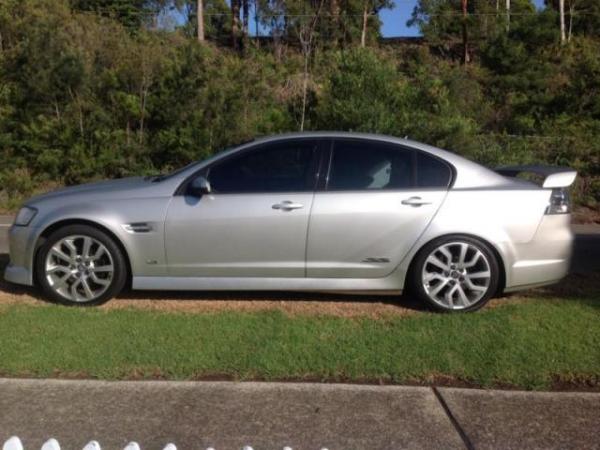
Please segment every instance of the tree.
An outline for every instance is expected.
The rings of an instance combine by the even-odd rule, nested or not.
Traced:
[[[461,0],[462,18],[462,27],[463,49],[462,60],[463,64],[469,63],[470,59],[468,44],[468,27],[467,23],[468,15],[468,0]]]
[[[232,24],[230,4],[223,0],[202,0],[202,13],[196,0],[149,0],[144,3],[143,21],[135,26],[114,10],[73,8],[71,0],[2,0],[0,4],[0,207],[15,208],[30,191],[95,179],[165,172],[252,136],[302,129],[334,129],[378,132],[411,137],[461,153],[489,165],[535,162],[575,166],[581,176],[573,194],[576,201],[594,205],[600,201],[600,3],[596,0],[564,0],[566,36],[571,45],[559,46],[559,0],[553,0],[541,11],[528,0],[510,0],[510,29],[506,32],[505,0],[419,0],[413,18],[425,35],[426,45],[393,44],[368,48],[379,32],[378,4],[357,0],[258,0],[257,9],[260,28],[274,40],[244,56],[231,51]],[[163,26],[161,19],[176,7],[177,26]],[[238,10],[238,32],[244,32],[244,2]],[[203,26],[208,45],[198,45],[199,28]],[[470,59],[468,71],[458,63]]]
[[[536,9],[530,0],[506,0],[506,17],[500,16],[495,4],[487,0],[419,0],[414,9],[411,18],[407,23],[410,27],[417,25],[430,44],[436,47],[444,54],[450,53],[465,63],[469,61],[474,50],[473,45],[481,46],[501,32],[509,33],[508,21],[511,20],[511,27],[518,22],[536,14]],[[514,14],[514,19],[509,15]]]
[[[241,0],[242,12],[242,30],[243,48],[245,49],[248,43],[249,29],[249,0]]]
[[[231,37],[232,47],[236,50],[238,50],[240,46],[240,10],[241,0],[231,0]]]
[[[325,0],[318,0],[315,10],[309,20],[301,20],[299,25],[298,34],[301,46],[303,58],[303,72],[302,95],[302,105],[301,112],[300,131],[304,131],[306,112],[309,71],[309,62],[313,49],[316,27],[322,11]]]
[[[559,8],[560,24],[560,28],[561,44],[564,44],[566,40],[565,23],[565,5],[564,0],[559,0]]]
[[[566,34],[566,41],[569,42],[573,34],[577,34],[589,36],[600,36],[600,3],[596,0],[544,0],[547,8],[558,12],[560,24],[566,21],[567,10],[568,14],[569,25],[567,27],[565,22],[564,28],[567,29]],[[561,16],[561,8],[563,12]]]
[[[201,43],[205,42],[204,20],[203,0],[196,0],[197,6],[197,40]]]
[[[147,23],[155,11],[151,7],[151,2],[144,0],[70,0],[70,4],[73,9],[77,11],[92,12],[97,14],[114,18],[118,20],[128,28],[133,30],[139,29],[142,24]]]
[[[335,52],[333,70],[328,73],[324,85],[323,91],[316,108],[314,121],[319,129],[332,129],[384,133],[403,136],[409,133],[410,120],[409,114],[412,110],[408,107],[414,94],[412,86],[396,70],[393,63],[370,49],[357,48],[344,52]]]
[[[367,32],[369,21],[369,19],[377,16],[382,9],[392,9],[394,5],[393,1],[389,0],[364,0],[362,15],[361,39],[360,41],[361,47],[366,47]]]

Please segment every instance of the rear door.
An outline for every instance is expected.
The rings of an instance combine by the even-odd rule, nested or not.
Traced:
[[[176,276],[199,277],[305,277],[306,240],[309,216],[313,200],[317,161],[320,156],[318,141],[311,139],[296,139],[263,144],[216,162],[204,174],[211,185],[212,192],[199,198],[186,195],[176,195],[170,203],[166,223],[165,243],[170,274]]]
[[[428,225],[444,199],[452,179],[452,168],[445,162],[431,155],[390,143],[359,139],[336,139],[332,143],[329,153],[329,171],[323,187],[315,193],[310,220],[307,247],[307,277],[347,278],[370,278],[383,277],[392,272],[399,264]]]

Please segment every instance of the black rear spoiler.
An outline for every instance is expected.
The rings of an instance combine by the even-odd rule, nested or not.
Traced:
[[[575,180],[577,173],[576,171],[570,168],[544,165],[522,165],[520,166],[505,166],[494,169],[494,171],[504,176],[515,177],[522,173],[530,173],[540,176],[544,178],[542,185],[545,188],[558,188],[570,186]]]

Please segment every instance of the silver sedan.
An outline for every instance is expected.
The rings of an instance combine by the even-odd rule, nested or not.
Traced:
[[[380,293],[398,293],[407,290],[433,308],[445,311],[470,311],[482,307],[493,295],[557,282],[567,273],[571,251],[570,207],[567,189],[577,174],[569,169],[540,166],[509,167],[493,171],[450,152],[408,140],[376,135],[325,132],[281,135],[249,142],[167,175],[129,178],[70,187],[32,198],[21,208],[10,231],[10,261],[4,277],[14,283],[38,286],[48,298],[65,304],[96,305],[115,297],[128,283],[133,289],[338,291]],[[522,172],[531,172],[538,183],[517,177]]]

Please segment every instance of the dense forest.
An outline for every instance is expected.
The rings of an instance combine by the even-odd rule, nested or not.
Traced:
[[[536,9],[530,0],[419,0],[409,23],[420,28],[422,39],[382,39],[378,12],[395,4],[388,0],[0,0],[0,206],[12,210],[26,196],[61,185],[102,178],[164,172],[256,136],[296,130],[354,130],[404,136],[452,150],[490,166],[511,163],[540,162],[572,166],[581,172],[574,193],[577,202],[597,209],[600,201],[600,2],[596,0],[548,0],[543,10]]]

